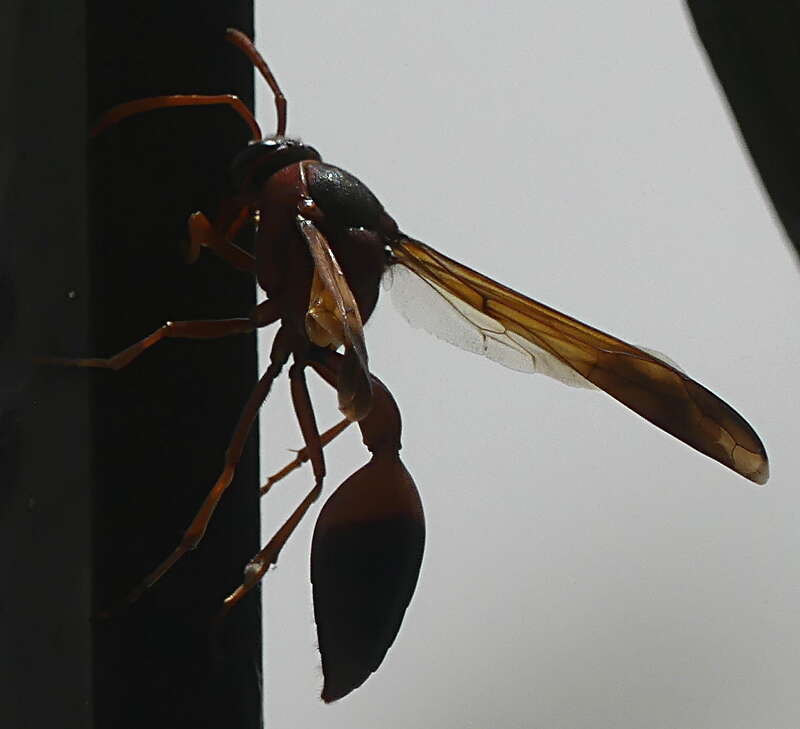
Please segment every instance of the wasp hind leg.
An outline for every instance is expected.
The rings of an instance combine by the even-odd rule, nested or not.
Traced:
[[[270,364],[247,400],[236,426],[225,454],[224,467],[181,539],[178,545],[123,601],[123,605],[131,604],[162,577],[182,556],[196,547],[202,539],[219,501],[233,479],[251,429],[260,408],[270,391],[273,382],[280,373],[290,354],[285,330],[281,329],[276,336],[272,350]]]

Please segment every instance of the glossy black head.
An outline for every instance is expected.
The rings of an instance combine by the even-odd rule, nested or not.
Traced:
[[[267,138],[252,143],[235,157],[230,168],[231,178],[238,192],[244,195],[256,194],[267,179],[280,169],[295,163],[306,160],[321,160],[320,155],[315,149],[297,140],[281,136]]]

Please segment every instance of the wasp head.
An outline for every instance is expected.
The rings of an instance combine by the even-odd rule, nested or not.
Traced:
[[[235,187],[240,194],[246,197],[257,194],[264,182],[277,171],[292,164],[306,160],[321,160],[319,153],[311,146],[305,145],[302,141],[283,136],[273,136],[252,143],[235,157],[230,168],[231,177]]]

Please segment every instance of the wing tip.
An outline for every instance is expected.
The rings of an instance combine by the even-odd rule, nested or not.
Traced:
[[[747,474],[743,474],[744,476],[757,485],[762,487],[766,485],[769,478],[769,463],[765,456],[759,466],[753,471]]]

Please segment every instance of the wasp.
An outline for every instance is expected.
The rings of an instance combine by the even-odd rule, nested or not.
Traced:
[[[377,303],[381,280],[389,274],[408,319],[450,342],[519,371],[544,373],[574,387],[598,388],[672,436],[759,485],[768,479],[768,458],[758,435],[740,414],[666,358],[598,330],[500,284],[404,233],[369,188],[351,173],[323,161],[317,149],[286,135],[287,101],[264,58],[245,34],[229,28],[225,37],[248,57],[273,91],[277,117],[276,133],[265,137],[251,111],[236,95],[176,95],[149,97],[125,103],[106,111],[92,131],[96,135],[132,115],[169,107],[228,105],[249,126],[251,141],[230,164],[236,194],[223,202],[213,221],[200,211],[188,218],[190,261],[205,247],[237,269],[252,274],[268,297],[246,316],[230,319],[169,322],[111,358],[48,358],[50,364],[121,369],[165,338],[207,339],[249,333],[279,321],[268,366],[246,402],[227,449],[222,471],[175,549],[126,598],[133,602],[201,541],[217,504],[233,479],[247,436],[274,382],[287,364],[293,406],[305,443],[297,458],[268,481],[262,492],[304,461],[310,461],[315,483],[292,514],[246,566],[242,584],[224,601],[224,615],[262,578],[322,490],[325,474],[324,446],[355,422],[372,457],[335,490],[319,513],[312,542],[311,563],[314,609],[324,677],[323,701],[335,701],[358,687],[378,668],[396,636],[418,580],[425,540],[425,521],[419,493],[401,458],[401,414],[389,389],[370,370],[364,328]],[[344,420],[320,434],[306,382],[309,367],[335,390]],[[236,243],[243,228],[254,221],[257,228],[253,253]],[[419,301],[437,314],[419,313]],[[412,299],[418,306],[407,310],[402,302]]]

